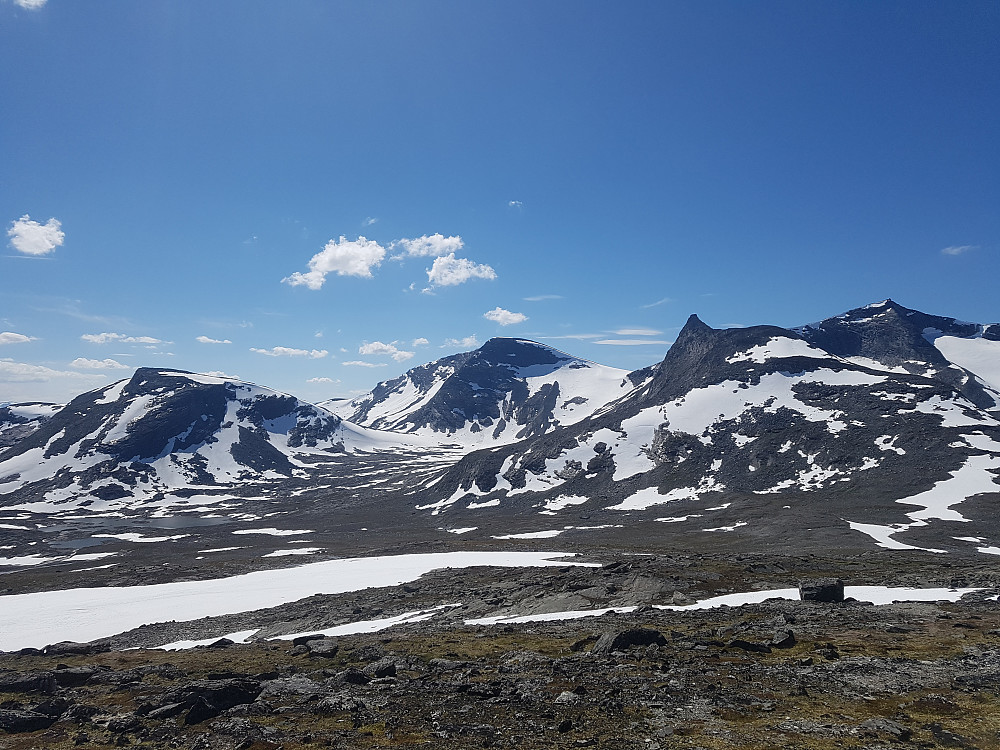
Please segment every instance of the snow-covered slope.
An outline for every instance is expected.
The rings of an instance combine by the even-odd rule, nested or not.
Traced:
[[[399,436],[382,434],[350,424],[330,412],[268,388],[241,381],[164,369],[140,368],[132,378],[81,395],[46,420],[34,432],[0,452],[0,505],[42,496],[46,504],[125,505],[150,499],[169,490],[244,488],[249,484],[308,478],[315,463],[338,453],[385,450],[403,445]]]
[[[561,425],[574,424],[635,386],[627,371],[595,364],[532,341],[520,339],[493,338],[476,351],[454,355],[413,369],[395,379],[379,383],[373,391],[350,402],[329,402],[329,408],[350,421],[372,428],[435,437],[469,447],[503,444],[544,434]]]

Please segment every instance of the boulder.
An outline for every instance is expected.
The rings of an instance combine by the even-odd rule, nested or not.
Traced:
[[[844,582],[840,579],[826,578],[801,581],[798,586],[801,601],[832,602],[843,602],[845,597],[844,592]]]
[[[596,654],[606,654],[615,651],[623,651],[636,646],[648,646],[652,644],[660,646],[666,645],[667,641],[657,629],[635,628],[629,630],[605,633],[597,640],[590,652]]]

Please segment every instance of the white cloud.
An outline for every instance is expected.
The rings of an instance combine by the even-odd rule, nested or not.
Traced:
[[[35,340],[36,338],[13,332],[6,331],[4,332],[0,332],[0,345],[18,343],[26,343]]]
[[[978,246],[974,245],[964,245],[960,246],[951,246],[941,249],[942,254],[955,256],[963,254],[971,250],[978,249]]]
[[[444,346],[449,347],[477,347],[479,343],[475,334],[461,339],[449,338],[445,340]]]
[[[293,286],[303,285],[316,291],[322,287],[328,274],[333,273],[342,276],[355,276],[365,278],[373,278],[371,268],[379,267],[387,252],[381,245],[362,236],[354,241],[349,241],[342,235],[338,240],[329,240],[323,250],[312,257],[308,263],[309,272],[305,273],[296,272],[281,281]]]
[[[667,345],[673,342],[660,340],[646,339],[601,339],[593,342],[596,344],[604,345],[625,346],[658,345]]]
[[[400,362],[408,360],[414,356],[414,352],[400,350],[395,344],[395,342],[388,344],[378,341],[368,343],[364,343],[359,348],[358,353],[364,355],[384,355],[391,356],[395,361]]]
[[[428,345],[430,343],[428,339],[423,337],[418,338],[414,339],[411,345],[415,347]]]
[[[10,245],[16,250],[27,255],[38,256],[43,256],[53,251],[64,242],[65,235],[61,228],[61,224],[56,218],[51,218],[43,225],[30,219],[30,215],[26,214],[19,219],[13,222],[7,233],[10,238]]]
[[[99,334],[85,334],[81,336],[81,339],[90,343],[103,344],[112,342],[121,343],[161,344],[166,342],[152,337],[144,336],[135,337],[113,332],[104,332]]]
[[[103,376],[91,374],[87,374],[71,371],[61,371],[42,366],[17,362],[8,358],[2,358],[0,362],[0,382],[46,382],[56,379],[87,379],[102,378]]]
[[[316,377],[307,379],[306,383],[329,384],[336,384],[342,382],[339,380],[335,380],[328,377]]]
[[[669,298],[665,297],[661,299],[651,303],[642,305],[641,308],[643,309],[647,309],[659,306],[667,303],[673,301]]]
[[[210,371],[202,374],[209,376],[223,378],[227,379],[240,380],[239,376],[235,375],[231,375],[226,373],[222,371]]]
[[[437,257],[449,254],[453,254],[463,248],[464,244],[460,236],[453,236],[445,237],[439,233],[431,235],[426,235],[413,239],[400,239],[392,243],[392,248],[401,247],[405,252],[401,255],[395,257],[395,259],[406,257]]]
[[[428,279],[433,286],[448,286],[461,284],[475,278],[492,280],[497,278],[495,271],[490,266],[483,264],[477,264],[467,259],[455,257],[453,253],[436,258],[431,269],[427,270]]]
[[[36,10],[42,8],[46,4],[47,0],[14,0],[15,4],[22,8],[32,10]]]
[[[483,317],[488,320],[493,321],[502,326],[506,326],[523,322],[529,318],[522,313],[512,312],[499,307],[484,313]]]
[[[555,336],[545,336],[540,338],[550,339],[548,340],[559,339],[584,340],[596,339],[606,334],[588,333],[582,333],[580,334],[570,334]]]
[[[232,343],[229,339],[219,340],[202,335],[195,338],[199,343],[208,344],[230,344]]]
[[[563,299],[563,295],[549,294],[544,294],[535,296],[523,298],[525,302],[526,301],[531,302],[535,302],[551,300],[556,300]]]
[[[624,336],[651,336],[662,335],[662,331],[646,328],[631,328],[629,329],[621,329],[613,331],[614,334]]]
[[[384,367],[388,365],[385,363],[371,363],[363,361],[358,360],[344,361],[342,364],[346,366],[355,366],[371,368]]]
[[[325,358],[328,354],[328,350],[307,350],[277,346],[270,349],[250,348],[250,351],[256,353],[274,357],[304,357],[312,359],[316,359]]]
[[[518,200],[511,200],[508,202],[508,206],[514,208],[519,209],[523,208],[523,202]]]
[[[377,223],[378,219],[375,217],[367,217],[363,223],[364,226],[370,226],[376,223]]]
[[[103,360],[98,360],[83,358],[76,358],[70,364],[70,366],[78,369],[91,370],[120,369],[131,369],[130,367],[119,362],[113,359],[108,358]]]

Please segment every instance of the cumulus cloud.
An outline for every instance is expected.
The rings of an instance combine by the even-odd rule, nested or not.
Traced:
[[[37,339],[33,337],[13,332],[6,331],[4,332],[0,332],[0,345],[18,343],[26,343]]]
[[[420,337],[413,340],[411,346],[415,347],[428,345],[430,343],[428,339],[423,337]]]
[[[346,366],[354,366],[371,368],[384,367],[388,365],[385,363],[371,363],[363,361],[358,360],[344,361],[342,364]]]
[[[477,347],[479,343],[475,334],[461,339],[451,338],[446,339],[444,346],[449,347],[463,347],[467,348],[472,347]]]
[[[89,379],[100,378],[104,376],[70,371],[61,371],[42,366],[17,362],[8,358],[1,358],[0,363],[0,382],[46,382],[56,379]]]
[[[199,343],[208,344],[230,344],[232,343],[229,339],[220,340],[211,338],[207,336],[202,335],[195,338]]]
[[[102,360],[98,360],[83,358],[76,358],[70,364],[70,366],[78,369],[89,370],[126,369],[130,369],[130,367],[115,360],[109,358]]]
[[[426,235],[413,239],[401,239],[391,243],[394,250],[398,247],[405,251],[400,255],[394,258],[411,257],[437,257],[449,254],[453,254],[464,247],[464,243],[460,236],[453,236],[445,237],[439,233],[431,235]]]
[[[465,258],[456,258],[453,252],[436,258],[431,269],[427,270],[428,279],[433,286],[448,286],[462,284],[474,278],[479,278],[491,280],[498,278],[494,269],[484,264],[477,264]]]
[[[945,255],[957,256],[978,248],[978,246],[972,245],[962,245],[960,246],[950,246],[942,249],[941,253]]]
[[[355,276],[365,278],[373,278],[372,269],[380,265],[386,254],[386,249],[374,241],[369,240],[363,236],[359,236],[357,240],[348,241],[344,235],[337,240],[330,240],[322,251],[313,256],[308,263],[308,273],[295,272],[281,281],[292,286],[305,286],[316,291],[322,287],[328,274],[333,273],[342,276]]]
[[[339,380],[335,380],[331,378],[327,377],[315,377],[307,379],[306,383],[327,384],[336,384],[342,382]]]
[[[44,225],[30,219],[30,215],[26,214],[12,223],[7,233],[10,238],[10,245],[19,252],[33,256],[43,256],[52,252],[64,243],[65,235],[61,228],[61,222],[54,218],[50,218]]]
[[[525,315],[517,312],[513,312],[503,309],[499,307],[484,313],[483,317],[488,320],[495,322],[502,326],[506,326],[523,322],[529,318]]]
[[[392,357],[395,361],[400,362],[408,360],[414,356],[414,352],[400,350],[395,344],[395,342],[387,344],[379,341],[368,343],[364,343],[359,348],[358,353],[364,355],[384,355]]]
[[[90,343],[103,344],[114,342],[119,343],[161,344],[166,342],[155,338],[146,336],[128,336],[120,333],[112,332],[104,332],[99,334],[85,334],[81,336],[81,339]]]
[[[308,350],[292,348],[280,346],[276,346],[271,349],[250,348],[251,352],[274,357],[303,357],[311,359],[317,359],[324,358],[329,355],[327,350]]]
[[[647,328],[629,328],[627,329],[621,329],[613,331],[614,334],[624,336],[654,336],[661,335],[663,331]]]

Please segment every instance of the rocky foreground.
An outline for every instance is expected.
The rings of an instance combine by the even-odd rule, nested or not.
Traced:
[[[93,747],[292,749],[317,747],[718,748],[1000,748],[1000,605],[995,601],[1000,575],[986,565],[894,556],[891,575],[884,567],[887,557],[874,555],[840,563],[849,584],[983,587],[958,602],[873,604],[777,600],[712,610],[664,611],[651,606],[729,590],[781,587],[802,574],[829,573],[826,562],[812,558],[619,557],[598,568],[440,571],[404,586],[310,600],[233,618],[144,628],[93,644],[62,644],[0,656],[0,747],[7,749]],[[462,591],[478,610],[516,614],[584,601],[596,606],[630,602],[637,611],[568,621],[469,626],[457,615],[360,635],[258,641],[244,645],[225,641],[179,652],[130,647],[168,636],[191,637],[234,626],[260,627],[259,635],[313,621],[317,630],[333,623],[389,615],[437,604]]]

